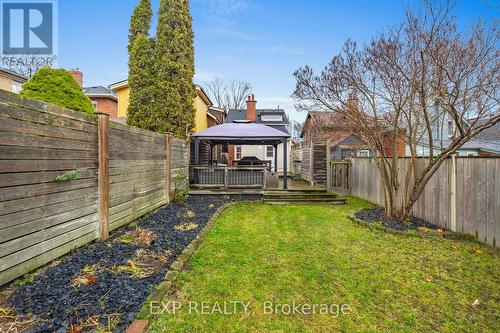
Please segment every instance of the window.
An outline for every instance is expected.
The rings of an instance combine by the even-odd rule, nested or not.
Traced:
[[[19,94],[22,88],[22,83],[14,81],[12,81],[12,92],[18,94]]]
[[[368,150],[359,150],[357,153],[357,157],[370,157],[370,151]]]
[[[96,111],[97,111],[98,104],[97,101],[91,101],[93,106]]]
[[[448,137],[449,139],[454,137],[454,129],[453,122],[452,120],[448,120],[448,127],[447,129],[448,133]]]
[[[278,115],[280,114],[276,115],[261,115],[261,121],[268,122],[273,122],[271,121],[277,122],[281,122],[282,120],[282,115]]]
[[[235,158],[236,160],[240,160],[242,157],[242,147],[240,146],[235,146]]]
[[[266,158],[273,158],[274,156],[274,147],[272,145],[268,145],[267,147],[266,145]]]

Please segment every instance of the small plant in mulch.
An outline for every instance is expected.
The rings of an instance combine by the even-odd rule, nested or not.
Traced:
[[[136,263],[132,260],[128,260],[126,264],[124,265],[117,266],[112,270],[118,273],[125,272],[129,273],[132,276],[137,279],[142,279],[150,275],[146,270],[136,265]]]
[[[192,218],[196,216],[196,213],[195,212],[190,210],[191,211],[184,212],[186,213],[181,213],[181,212],[176,215],[179,218],[183,217],[188,218]]]
[[[35,274],[25,274],[25,275],[15,280],[14,283],[17,286],[23,286],[29,283],[33,282],[36,276]]]
[[[129,231],[119,238],[121,242],[129,244],[129,243],[141,245],[142,247],[146,247],[150,246],[152,242],[157,238],[154,232],[140,227],[136,227],[133,231]]]
[[[166,251],[160,255],[153,252],[142,249],[138,249],[136,253],[134,258],[127,261],[125,265],[116,266],[111,270],[116,273],[127,272],[132,276],[137,279],[141,279],[149,276],[161,270],[164,264],[168,259],[171,255],[171,251]]]
[[[180,223],[174,226],[174,230],[175,229],[179,231],[187,231],[195,229],[198,225],[194,223],[190,222],[182,222],[184,223]]]
[[[119,314],[113,314],[109,315],[101,316],[96,315],[92,315],[81,321],[76,314],[75,322],[70,324],[70,327],[68,328],[68,332],[71,333],[90,332],[88,331],[99,333],[109,333],[113,332],[117,325],[119,324],[121,315]],[[102,318],[106,319],[106,324],[103,324]]]
[[[82,286],[92,284],[96,282],[97,278],[98,265],[87,265],[72,279],[71,286],[72,286],[76,288],[80,288]]]

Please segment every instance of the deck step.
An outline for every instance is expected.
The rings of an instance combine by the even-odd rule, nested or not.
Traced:
[[[305,199],[297,198],[289,198],[287,199],[263,199],[264,204],[265,203],[272,204],[320,204],[337,205],[341,205],[345,204],[346,200],[347,199],[341,198],[330,199],[314,198]]]
[[[265,193],[263,197],[265,199],[310,199],[314,198],[314,199],[318,198],[327,199],[333,199],[337,198],[337,194],[327,193],[322,193],[306,194],[302,193],[292,194],[269,194]]]
[[[266,188],[265,193],[328,193],[328,191],[324,189],[289,189],[283,190],[285,189],[267,189]]]

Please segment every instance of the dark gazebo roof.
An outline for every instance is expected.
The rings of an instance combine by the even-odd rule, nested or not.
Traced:
[[[239,121],[241,122],[226,123],[212,127],[192,135],[193,139],[216,144],[219,143],[247,144],[269,144],[280,143],[290,137],[290,135],[269,126],[245,121]]]

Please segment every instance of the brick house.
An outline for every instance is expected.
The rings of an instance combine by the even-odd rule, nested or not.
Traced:
[[[289,119],[284,109],[256,109],[256,102],[254,95],[248,97],[246,104],[246,109],[230,109],[224,122],[249,121],[269,126],[287,134],[291,132]],[[261,160],[270,162],[272,170],[277,169],[278,172],[283,172],[283,143],[275,147],[271,145],[229,145],[227,148],[228,164],[232,165],[234,161],[238,161],[244,157],[255,157]],[[287,167],[290,171],[290,158],[287,158]],[[288,140],[287,152],[290,153],[290,140]],[[277,159],[277,166],[273,165]]]
[[[118,119],[118,98],[115,92],[108,88],[103,86],[96,86],[94,87],[87,87],[83,88],[84,94],[90,98],[95,109],[99,112],[108,113],[111,119],[116,120]]]
[[[373,149],[365,142],[360,135],[345,130],[342,124],[342,118],[341,114],[334,112],[325,112],[309,112],[303,125],[300,136],[303,141],[303,145],[307,145],[313,141],[330,140],[331,152],[331,159],[342,160],[349,157],[371,157],[374,153]],[[393,156],[393,147],[391,138],[387,135],[382,138],[386,156]],[[405,144],[403,132],[397,142],[396,147],[399,157],[405,156]]]
[[[330,140],[331,150],[330,154],[332,159],[342,160],[349,157],[358,156],[373,156],[373,150],[367,147],[366,143],[354,134],[347,131],[341,127],[342,120],[340,114],[333,112],[309,112],[303,125],[300,135],[304,146],[308,146],[312,142],[317,141]]]
[[[28,78],[18,73],[8,69],[0,67],[0,89],[15,93],[20,93],[23,83],[27,82]]]
[[[96,111],[109,114],[111,119],[119,122],[118,113],[118,97],[114,91],[103,86],[83,87],[83,73],[78,69],[72,69],[68,71],[79,85],[82,89],[85,95],[90,98],[94,107]]]

